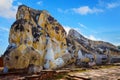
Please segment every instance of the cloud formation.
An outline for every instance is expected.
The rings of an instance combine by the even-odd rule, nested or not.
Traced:
[[[99,40],[96,38],[94,37],[96,36],[90,35],[87,37],[92,40]]]
[[[87,28],[84,24],[80,23],[78,23],[79,26],[83,28],[87,29]]]
[[[103,0],[99,0],[98,2],[99,3],[92,7],[87,6],[89,5],[83,6],[81,6],[77,8],[73,8],[62,10],[64,9],[58,8],[57,10],[58,12],[65,13],[71,12],[72,13],[76,13],[81,15],[94,14],[100,13],[106,11],[108,9],[115,8],[120,6],[120,1],[110,2],[112,3],[108,2],[107,2]],[[96,7],[96,5],[97,5],[97,6]]]
[[[63,26],[65,30],[67,33],[68,35],[68,33],[71,28],[70,26],[66,25]]]
[[[9,18],[15,18],[15,17],[17,10],[17,6],[14,6],[13,4],[14,0],[1,0],[0,3],[0,17]]]
[[[115,8],[120,6],[120,1],[118,0],[116,0],[112,2],[107,2],[104,0],[99,0],[97,5],[100,7],[108,9]]]
[[[21,2],[17,2],[18,5],[22,5],[22,3]]]
[[[63,25],[63,27],[67,33],[68,34],[70,29],[73,29],[79,32],[80,33],[81,32],[79,28],[75,27],[72,27],[67,25]]]
[[[118,2],[112,2],[114,3],[109,3],[107,4],[107,8],[112,9],[110,8],[115,8],[119,6],[120,6],[120,3]]]
[[[100,38],[96,38],[94,35],[90,35],[88,36],[84,35],[85,37],[91,40],[93,40],[97,41],[102,40]]]
[[[9,29],[5,27],[0,27],[0,31],[4,31],[9,32]]]
[[[44,2],[41,1],[38,1],[37,4],[40,5]]]
[[[92,8],[91,8],[88,6],[82,6],[78,8],[73,8],[72,10],[76,13],[83,15],[91,14],[96,13],[103,12],[103,10],[102,9],[94,8],[96,7]]]

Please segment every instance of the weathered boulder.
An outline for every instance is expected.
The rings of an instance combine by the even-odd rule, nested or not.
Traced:
[[[115,46],[107,42],[99,41],[93,41],[86,38],[76,31],[72,29],[71,29],[68,34],[67,38],[67,42],[68,48],[69,53],[73,55],[72,57],[77,60],[74,60],[77,65],[81,65],[82,62],[89,63],[94,62],[92,63],[97,62],[95,63],[100,64],[110,62],[112,57],[114,56],[118,56],[119,55],[120,57],[120,50],[117,50],[119,49]]]
[[[22,6],[19,6],[16,16],[16,20],[11,27],[9,37],[9,45],[7,49],[4,54],[4,66],[6,66],[10,69],[20,69],[29,67],[31,65],[37,66],[41,66],[45,68],[46,69],[55,69],[64,66],[66,63],[65,58],[67,57],[61,57],[67,54],[69,55],[69,53],[67,53],[66,35],[66,31],[64,29],[47,11],[37,10],[30,8],[24,5],[20,5]]]

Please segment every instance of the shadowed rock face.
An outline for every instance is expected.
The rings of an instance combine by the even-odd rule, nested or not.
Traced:
[[[16,16],[16,20],[11,27],[9,37],[9,45],[7,49],[4,54],[4,65],[11,69],[12,68],[18,69],[22,68],[26,68],[30,65],[34,65],[39,66],[37,65],[44,66],[45,69],[51,68],[55,68],[62,67],[65,63],[62,57],[66,52],[67,45],[66,42],[66,32],[60,24],[46,11],[35,10],[24,5],[20,5],[22,6],[19,6]]]
[[[4,54],[4,66],[8,67],[10,69],[20,69],[27,68],[30,66],[32,67],[29,69],[34,71],[32,72],[39,70],[39,72],[42,68],[43,67],[46,69],[54,69],[62,67],[68,64],[73,63],[79,64],[82,62],[89,62],[93,61],[98,58],[99,58],[99,54],[106,54],[103,56],[106,57],[105,55],[108,55],[109,57],[113,55],[118,55],[120,52],[116,47],[117,46],[112,45],[112,44],[100,41],[93,41],[86,38],[81,35],[76,31],[72,29],[69,32],[68,36],[66,36],[66,32],[62,26],[46,11],[42,10],[36,10],[28,7],[24,5],[20,5],[22,6],[19,6],[16,16],[16,20],[11,27],[9,37],[9,44]],[[98,57],[96,57],[96,54],[98,54]]]

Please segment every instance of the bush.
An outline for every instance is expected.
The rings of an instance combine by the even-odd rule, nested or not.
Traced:
[[[120,49],[120,46],[118,46],[118,49]]]

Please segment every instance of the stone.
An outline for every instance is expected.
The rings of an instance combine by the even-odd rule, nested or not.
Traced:
[[[64,59],[61,57],[68,53],[66,53],[67,46],[66,39],[66,32],[64,29],[47,11],[43,10],[36,10],[31,8],[24,5],[20,5],[17,12],[16,16],[16,20],[12,25],[10,29],[9,38],[9,44],[4,54],[4,65],[8,67],[8,69],[23,69],[28,67],[31,65],[37,66],[41,66],[45,68],[46,69],[55,69],[64,66],[66,63],[65,59]]]
[[[8,68],[6,66],[5,68],[4,66],[3,73],[7,73],[8,72]]]
[[[71,57],[75,59],[76,60],[74,60],[76,64],[81,66],[82,64],[80,63],[85,63],[86,65],[86,63],[90,66],[97,64],[101,64],[110,62],[111,61],[109,60],[114,58],[109,58],[114,56],[117,55],[119,56],[119,57],[114,57],[119,59],[120,57],[120,51],[117,47],[107,42],[99,41],[94,41],[86,38],[80,34],[80,33],[73,29],[71,29],[68,34],[67,38],[67,42],[68,50],[72,56]],[[94,63],[94,64],[90,64],[90,63]]]
[[[28,71],[29,74],[36,73],[38,73],[42,71],[43,67],[41,66],[30,65]]]

